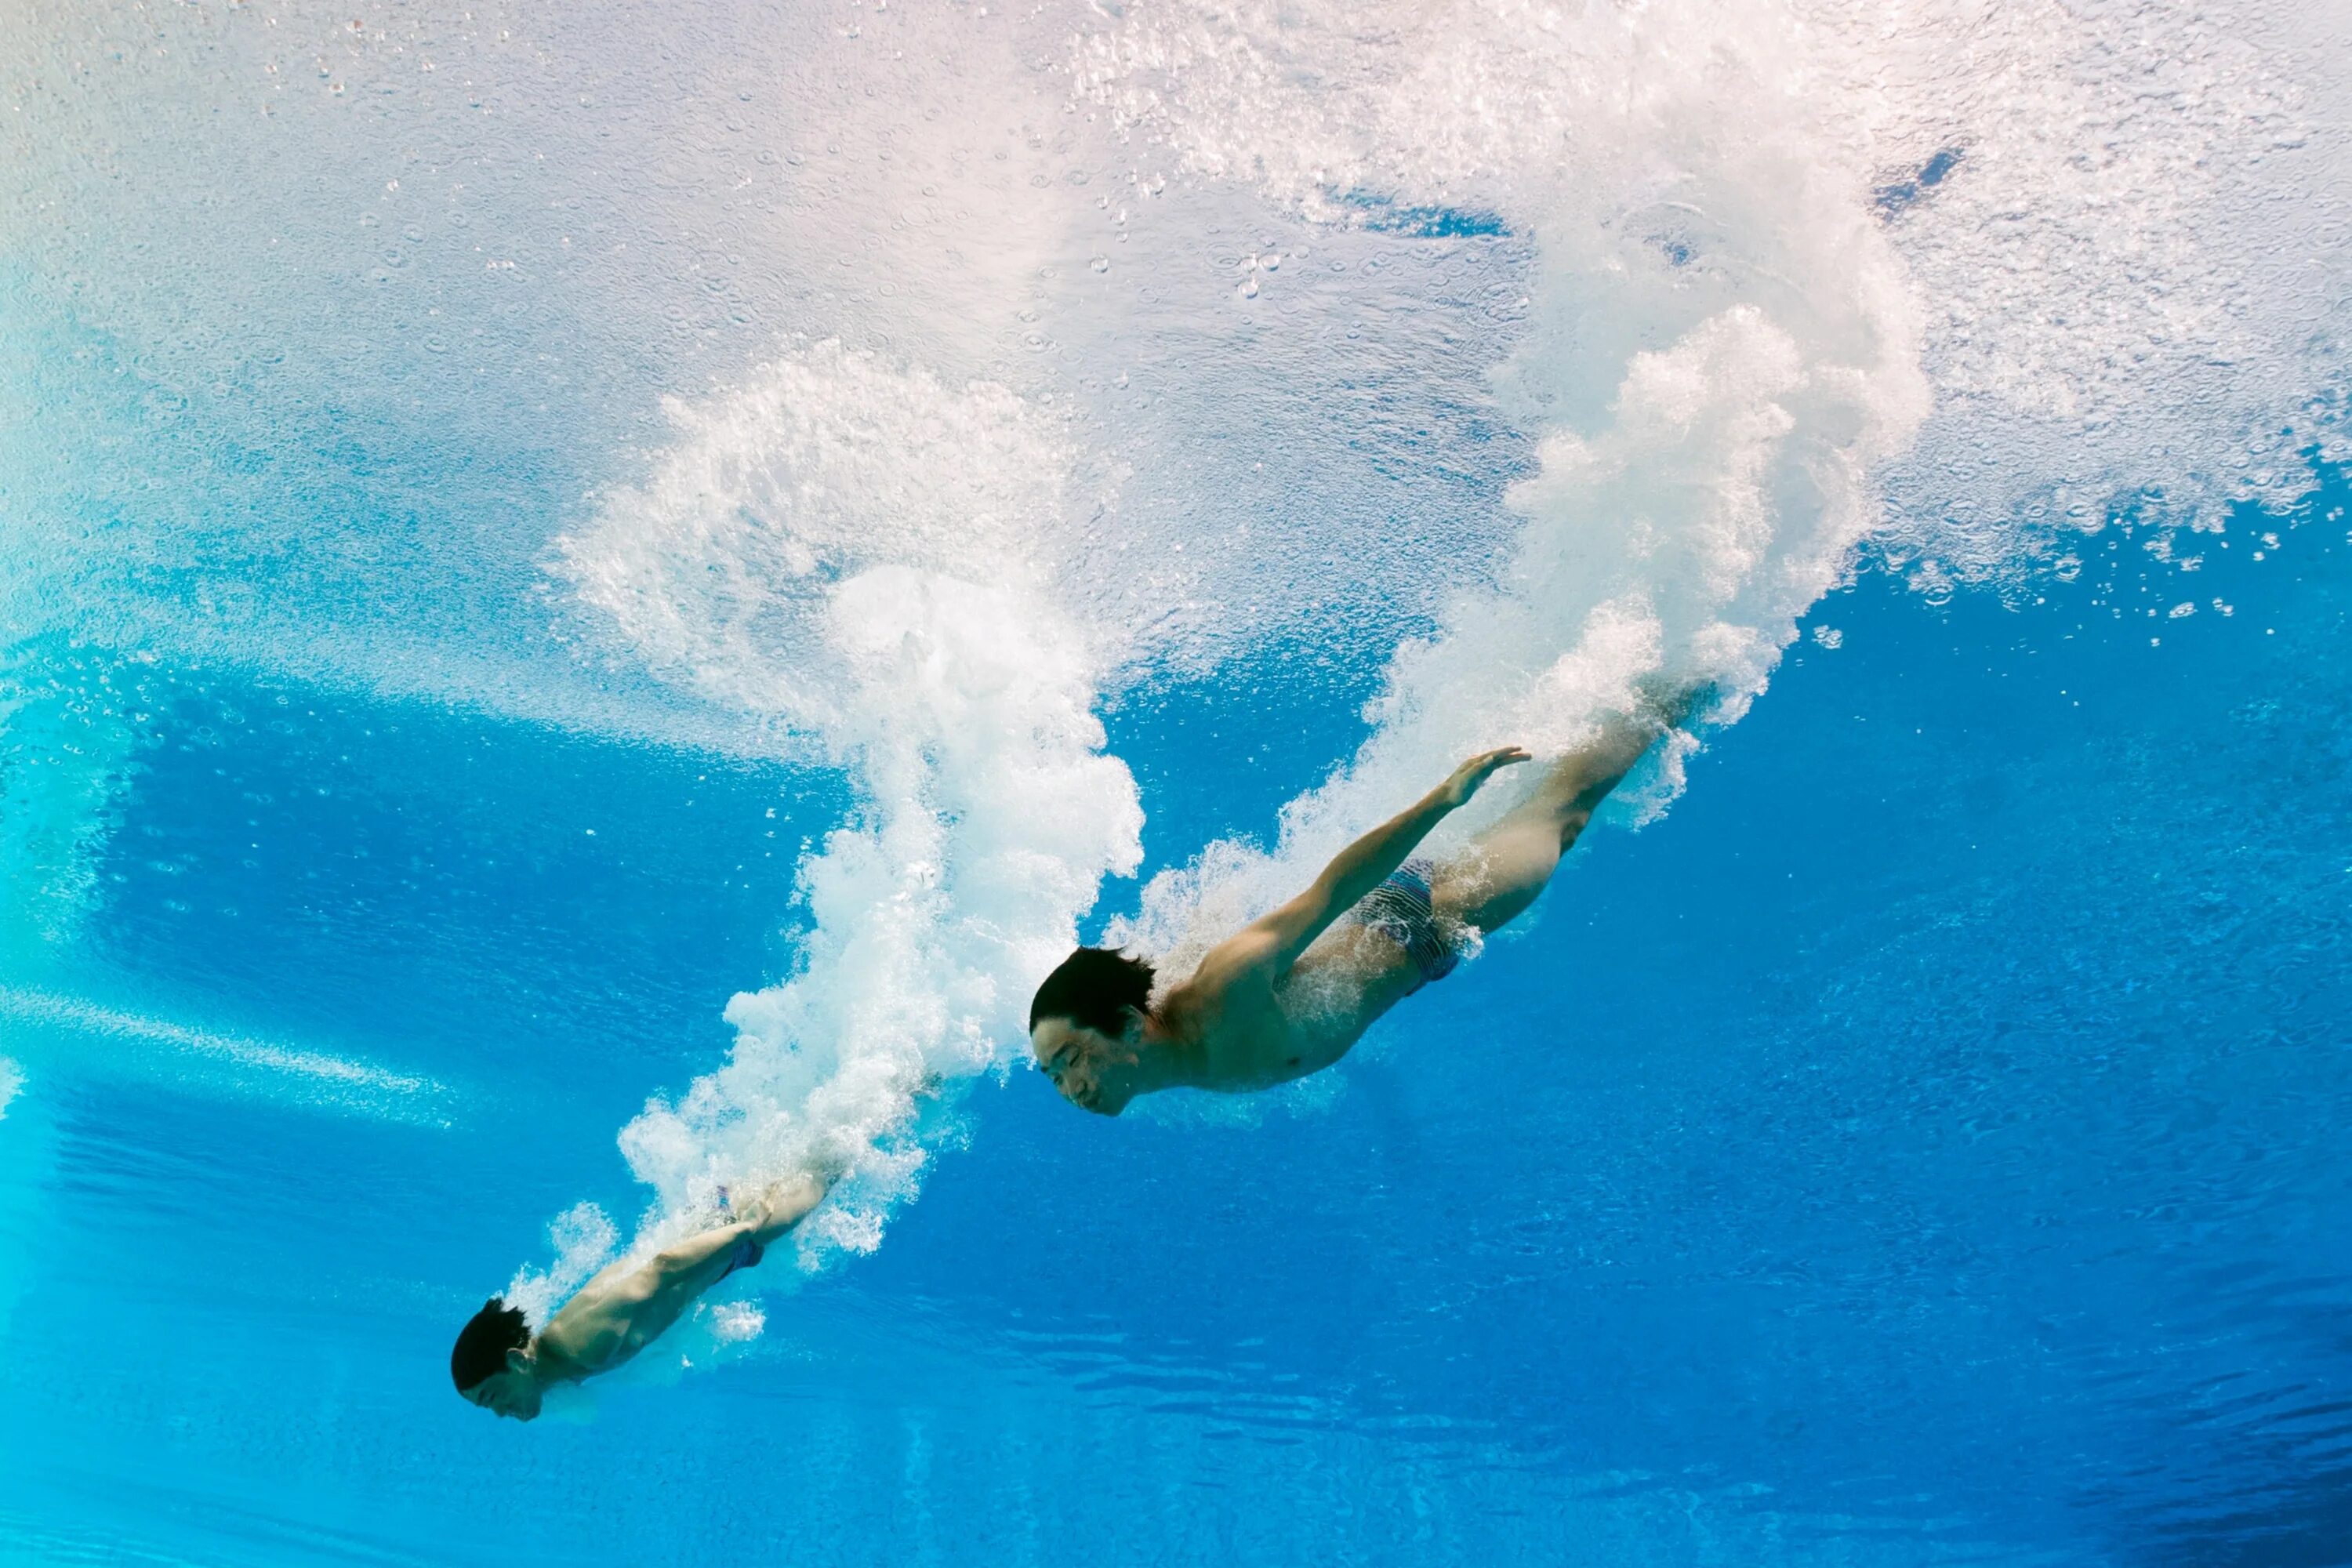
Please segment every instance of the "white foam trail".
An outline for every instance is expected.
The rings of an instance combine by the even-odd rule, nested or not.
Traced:
[[[447,1100],[449,1089],[431,1078],[396,1072],[362,1061],[254,1038],[192,1027],[41,990],[17,986],[0,986],[0,1016],[123,1045],[162,1048],[273,1076],[306,1081],[323,1102],[411,1120],[430,1118],[436,1102]]]
[[[761,714],[852,773],[864,804],[798,871],[808,921],[794,975],[729,1005],[739,1036],[728,1062],[675,1100],[655,1102],[621,1134],[624,1152],[659,1202],[639,1246],[699,1221],[728,1190],[814,1164],[844,1166],[850,1175],[799,1235],[804,1260],[877,1246],[888,1210],[913,1191],[955,1087],[999,1061],[1003,1043],[1018,1038],[1027,984],[1066,951],[1104,875],[1134,869],[1141,816],[1125,765],[1102,755],[1094,678],[1109,654],[1072,624],[1055,588],[1055,539],[1067,522],[1070,454],[1057,426],[1000,385],[947,382],[826,342],[776,362],[733,393],[675,411],[680,436],[646,483],[604,497],[594,524],[564,544],[565,570],[641,656],[671,679]]]
[[[21,1068],[12,1060],[0,1057],[0,1119],[4,1119],[6,1109],[21,1090],[25,1080]]]
[[[1504,590],[1463,600],[1438,637],[1401,649],[1373,711],[1378,726],[1345,770],[1286,806],[1271,853],[1235,840],[1212,846],[1195,863],[1153,879],[1136,920],[1116,923],[1110,938],[1154,952],[1181,973],[1216,939],[1284,898],[1348,839],[1433,785],[1454,760],[1484,746],[1512,742],[1554,756],[1589,736],[1600,710],[1633,707],[1638,680],[1654,671],[1718,688],[1717,721],[1735,719],[1762,689],[1804,611],[1836,582],[1872,521],[1867,473],[1909,430],[1899,411],[1916,384],[1900,363],[1843,364],[1748,307],[1735,307],[1696,326],[1670,349],[1633,357],[1606,426],[1591,438],[1560,430],[1544,442],[1542,468],[1510,492],[1526,526]],[[1491,816],[1513,794],[1507,786],[1435,836],[1440,847]],[[1652,812],[1678,786],[1679,749],[1668,749],[1663,786],[1649,793]]]

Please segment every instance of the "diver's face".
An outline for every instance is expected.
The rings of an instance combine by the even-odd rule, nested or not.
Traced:
[[[509,1369],[494,1374],[463,1393],[464,1398],[501,1416],[528,1422],[541,1413],[542,1393],[535,1377],[510,1365]],[[510,1361],[520,1352],[509,1352]]]
[[[1041,1019],[1032,1036],[1033,1048],[1041,1068],[1066,1100],[1081,1108],[1110,1115],[1114,1111],[1104,1103],[1101,1073],[1105,1062],[1133,1059],[1135,1054],[1119,1040],[1062,1018]]]

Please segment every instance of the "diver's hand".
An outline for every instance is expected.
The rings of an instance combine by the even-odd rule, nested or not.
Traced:
[[[1464,805],[1495,773],[1505,767],[1531,760],[1529,753],[1518,746],[1505,746],[1473,756],[1462,763],[1436,792],[1440,803],[1449,811]]]

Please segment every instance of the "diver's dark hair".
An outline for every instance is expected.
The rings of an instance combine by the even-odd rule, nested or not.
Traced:
[[[493,1296],[463,1328],[453,1349],[450,1369],[457,1389],[464,1394],[496,1373],[505,1370],[507,1352],[527,1346],[531,1333],[521,1310],[505,1305],[501,1298]]]
[[[1126,1031],[1129,1012],[1147,1014],[1155,971],[1150,963],[1114,950],[1079,947],[1044,981],[1034,998],[1028,1026],[1033,1031],[1044,1018],[1057,1017],[1116,1038]]]

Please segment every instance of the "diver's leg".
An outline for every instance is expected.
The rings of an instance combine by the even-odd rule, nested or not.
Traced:
[[[751,1228],[751,1240],[763,1248],[790,1230],[821,1203],[829,1186],[829,1178],[801,1173],[770,1185],[742,1211],[742,1219]]]
[[[1555,763],[1533,795],[1474,839],[1468,848],[1439,867],[1433,881],[1433,900],[1439,914],[1489,934],[1517,916],[1536,900],[1598,806],[1631,770],[1664,730],[1659,721],[1612,714],[1605,718],[1601,733],[1591,744]]]

